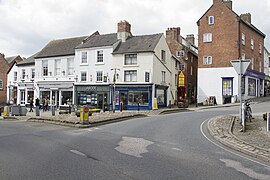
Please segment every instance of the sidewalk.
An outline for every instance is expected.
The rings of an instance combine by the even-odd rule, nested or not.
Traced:
[[[241,152],[264,161],[270,162],[270,133],[266,132],[266,121],[263,121],[262,114],[255,114],[251,122],[246,122],[246,132],[239,132],[242,128],[239,122],[239,118],[234,116],[222,116],[214,118],[208,121],[208,129],[211,135],[218,141],[224,145]]]

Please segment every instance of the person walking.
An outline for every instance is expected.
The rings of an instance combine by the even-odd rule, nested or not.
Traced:
[[[40,105],[40,101],[38,97],[37,97],[35,101],[35,105],[38,109]]]
[[[48,111],[48,99],[46,97],[45,102],[45,111]]]
[[[45,110],[45,97],[42,101],[42,107],[44,113]]]
[[[32,98],[30,98],[30,108],[29,112],[33,112],[33,103],[34,103]]]

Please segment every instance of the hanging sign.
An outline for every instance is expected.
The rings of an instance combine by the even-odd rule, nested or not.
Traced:
[[[178,87],[185,87],[185,75],[183,71],[180,71],[178,77]]]

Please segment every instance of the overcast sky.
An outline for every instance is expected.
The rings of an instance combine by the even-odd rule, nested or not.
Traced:
[[[157,33],[164,33],[168,27],[181,27],[181,35],[194,34],[197,38],[197,21],[206,11],[212,4],[212,0],[75,0],[71,1],[65,0],[0,0],[0,52],[8,56],[19,55],[27,57],[41,50],[50,40],[91,34],[97,30],[102,34],[107,33],[115,33],[117,28],[117,23],[122,20],[127,20],[132,26],[132,34],[137,35]],[[252,0],[233,0],[233,10],[238,14],[249,12],[252,14],[252,23],[268,36],[265,40],[265,46],[270,49],[269,37],[270,33],[270,24],[269,20],[270,14],[270,0],[264,0],[256,1]]]

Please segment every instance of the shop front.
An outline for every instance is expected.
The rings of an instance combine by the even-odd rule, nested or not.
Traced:
[[[157,100],[157,104],[159,109],[160,108],[167,107],[167,92],[168,86],[159,85],[155,85],[155,97]]]
[[[152,93],[152,85],[118,85],[115,87],[115,109],[119,111],[122,107],[122,110],[151,110],[152,108],[152,98],[153,100]],[[114,88],[112,84],[111,89],[112,94],[114,93]],[[113,95],[111,97],[111,105],[113,100]]]
[[[110,89],[108,85],[75,85],[74,90],[75,88],[75,104],[78,105],[82,106],[83,105],[87,105],[91,108],[96,108],[105,110],[109,110],[109,99]]]
[[[24,105],[28,106],[30,103],[31,98],[33,101],[34,99],[34,94],[35,88],[33,83],[18,83],[18,87],[13,87],[10,95],[12,96],[11,98],[15,104],[17,101],[17,104]],[[17,95],[14,94],[17,93]]]
[[[264,82],[265,74],[263,73],[248,69],[245,74],[245,79],[247,82],[247,91],[246,93],[248,97],[256,97],[263,96],[264,92]]]

